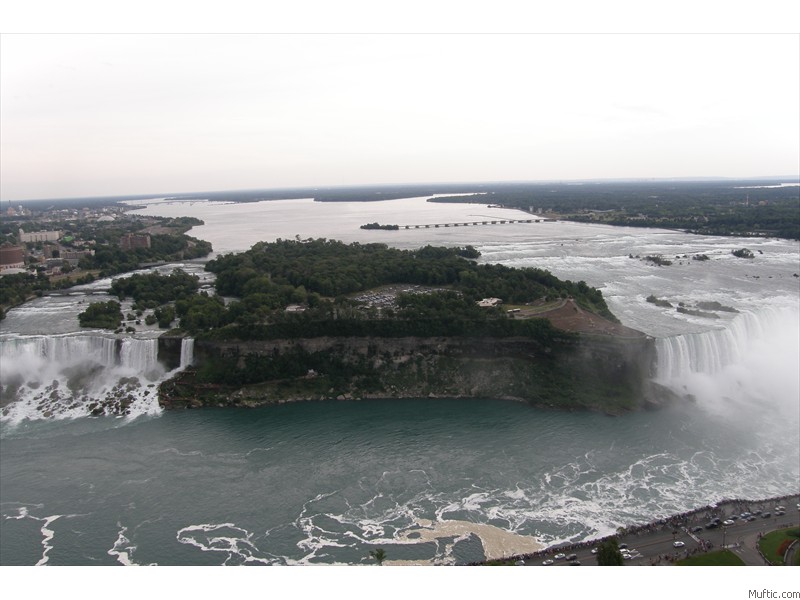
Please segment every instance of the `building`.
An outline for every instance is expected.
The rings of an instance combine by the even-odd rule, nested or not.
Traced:
[[[9,269],[20,269],[24,267],[24,260],[25,252],[23,246],[14,246],[8,243],[4,243],[0,248],[0,272]]]
[[[499,306],[503,301],[499,298],[495,298],[486,298],[479,301],[477,303],[479,307],[494,307]]]
[[[77,266],[82,258],[95,255],[93,250],[82,250],[78,251],[72,250],[62,250],[60,253],[60,258],[66,261],[73,266]]]
[[[149,234],[145,233],[128,233],[121,237],[119,244],[122,249],[127,251],[139,248],[151,248],[151,239]]]
[[[29,243],[44,242],[57,241],[62,235],[62,231],[40,231],[27,233],[20,229],[19,230],[20,243]]]

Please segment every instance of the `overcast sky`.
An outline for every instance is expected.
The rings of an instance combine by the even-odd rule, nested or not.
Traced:
[[[337,35],[12,35],[0,38],[0,159],[2,200],[299,186],[424,182],[663,177],[796,175],[800,164],[800,37],[796,35]]]

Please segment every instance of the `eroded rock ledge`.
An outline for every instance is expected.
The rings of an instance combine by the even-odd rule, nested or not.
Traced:
[[[512,399],[537,406],[567,409],[586,409],[616,414],[663,404],[669,395],[649,384],[655,361],[654,341],[647,336],[623,337],[567,333],[545,343],[528,338],[411,337],[397,338],[359,337],[326,337],[238,342],[196,341],[194,366],[160,386],[160,404],[166,408],[197,408],[209,406],[248,407],[295,401],[378,398],[414,398],[427,397]],[[161,347],[164,354],[181,343],[173,338],[162,338]]]

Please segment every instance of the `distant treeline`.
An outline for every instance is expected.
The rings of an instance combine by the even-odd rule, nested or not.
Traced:
[[[770,236],[800,240],[800,186],[770,187],[747,187],[765,185],[764,181],[726,181],[683,182],[643,182],[566,184],[522,184],[493,190],[486,194],[434,198],[430,201],[459,203],[470,202],[491,203],[533,212],[555,213],[568,220],[626,226],[670,228],[711,235]]]

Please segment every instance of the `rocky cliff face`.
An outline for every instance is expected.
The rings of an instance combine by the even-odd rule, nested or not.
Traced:
[[[168,408],[215,406],[251,406],[292,401],[338,399],[436,397],[503,398],[527,402],[536,406],[595,410],[616,414],[645,407],[654,395],[648,383],[656,359],[653,340],[644,336],[632,338],[567,333],[545,343],[527,338],[377,338],[367,337],[347,338],[329,337],[242,342],[195,342],[195,366],[160,386],[161,404]],[[161,343],[165,357],[174,354],[176,343],[165,337]]]

